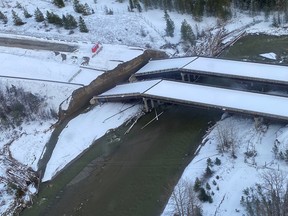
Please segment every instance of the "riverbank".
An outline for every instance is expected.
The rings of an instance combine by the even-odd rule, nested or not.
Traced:
[[[171,189],[186,166],[192,158],[193,154],[205,133],[209,121],[217,121],[220,113],[208,110],[202,110],[178,106],[173,106],[166,109],[159,119],[143,129],[140,129],[154,117],[154,113],[143,116],[127,135],[123,135],[130,125],[121,127],[98,140],[76,161],[64,170],[53,180],[41,186],[33,207],[24,211],[22,215],[61,215],[65,214],[74,215],[89,215],[93,214],[102,215],[159,215],[168,199]],[[90,170],[89,174],[80,177],[76,177],[81,170]]]

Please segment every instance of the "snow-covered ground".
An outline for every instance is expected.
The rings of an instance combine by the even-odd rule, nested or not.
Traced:
[[[82,114],[70,121],[66,127],[62,132],[59,137],[57,144],[54,150],[51,158],[47,165],[44,176],[42,181],[46,181],[50,180],[54,176],[70,162],[74,159],[82,152],[86,149],[97,139],[101,137],[110,129],[118,127],[128,120],[133,117],[141,111],[141,106],[139,105],[131,106],[131,104],[113,103],[108,103],[103,105],[95,107],[87,113]],[[84,134],[83,131],[87,131]]]
[[[260,174],[268,170],[279,170],[283,172],[286,177],[288,173],[287,163],[276,159],[272,150],[275,143],[279,141],[278,145],[282,149],[287,149],[287,127],[282,124],[274,124],[268,125],[267,131],[256,130],[253,119],[247,119],[235,116],[232,116],[218,122],[212,130],[203,140],[203,144],[199,152],[185,170],[178,184],[181,185],[182,181],[189,181],[193,186],[196,178],[203,179],[202,184],[204,188],[207,182],[211,187],[208,193],[212,194],[213,203],[202,203],[203,215],[211,216],[214,215],[245,215],[244,207],[239,204],[245,188],[253,186],[257,183],[261,182]],[[223,154],[219,152],[219,128],[225,128],[232,131],[233,138],[236,144],[235,153],[236,157],[232,157],[231,151]],[[211,168],[213,172],[212,176],[208,178],[203,178],[207,164],[208,157],[214,162],[217,157],[221,160],[221,165],[213,165]],[[162,215],[163,216],[171,216],[175,210],[175,203],[171,197]],[[253,155],[248,154],[251,152]]]
[[[174,12],[168,13],[175,24],[175,36],[171,38],[165,36],[165,23],[163,11],[155,10],[144,11],[140,13],[127,11],[127,2],[121,3],[111,0],[85,0],[94,10],[95,14],[83,17],[90,33],[80,33],[77,28],[73,32],[45,23],[38,23],[32,18],[24,18],[22,9],[16,7],[16,0],[1,0],[0,9],[8,18],[8,23],[0,26],[0,36],[44,40],[55,41],[78,46],[77,50],[71,53],[62,52],[58,54],[52,51],[30,50],[20,48],[0,47],[0,61],[1,65],[0,78],[0,83],[2,87],[14,85],[32,93],[42,96],[50,108],[57,111],[59,106],[75,89],[88,84],[102,73],[115,67],[120,63],[131,59],[141,54],[145,47],[159,48],[168,42],[178,43],[180,39],[180,30],[181,22],[185,19],[189,22],[194,30],[199,29],[199,31],[214,28],[217,22],[215,18],[204,18],[201,23],[195,22],[190,15],[180,15]],[[139,111],[139,107],[135,106],[123,112],[118,112],[128,106],[121,104],[108,104],[101,107],[96,107],[88,113],[80,115],[69,123],[61,135],[47,167],[44,180],[48,180],[68,163],[91,145],[93,141],[106,133],[109,129],[117,127]],[[237,123],[238,137],[245,137],[237,150],[238,159],[233,159],[228,155],[219,156],[223,164],[228,166],[214,167],[220,177],[218,184],[220,189],[215,195],[213,204],[202,204],[206,214],[212,214],[225,194],[225,202],[219,209],[219,215],[233,215],[235,208],[239,209],[238,197],[231,195],[232,180],[244,182],[242,186],[252,185],[257,177],[245,178],[245,173],[250,172],[256,177],[257,169],[243,162],[243,152],[245,148],[245,142],[255,133],[252,121],[235,118],[231,119]],[[0,151],[13,139],[9,147],[12,156],[21,163],[36,170],[38,161],[45,150],[45,145],[49,139],[53,129],[52,125],[57,120],[49,120],[42,122],[28,122],[13,130],[1,131],[0,140]],[[249,17],[244,14],[236,13],[233,19],[227,23],[225,28],[230,31],[261,21],[245,30],[249,33],[267,33],[279,35],[288,33],[285,29],[271,27],[271,22],[264,22],[264,16]],[[208,142],[203,147],[197,157],[186,170],[183,177],[190,176],[193,181],[197,175],[202,175],[207,155],[213,159],[217,153],[212,132],[208,137]],[[266,133],[255,135],[255,145],[261,156],[257,156],[258,168],[267,160],[267,164],[272,161],[271,148],[261,148],[272,143],[275,139],[274,132],[281,126],[271,125]],[[60,15],[70,13],[77,17],[80,16],[73,11],[72,1],[64,1],[68,5],[60,10],[49,1],[43,0],[17,1],[32,14],[37,7],[44,13],[49,10]],[[7,184],[0,183],[0,214],[6,212],[13,204],[15,196],[7,186]],[[14,26],[11,13],[12,8],[27,24],[18,27]],[[91,52],[92,45],[97,42],[102,42],[103,48],[95,57]],[[86,68],[80,66],[87,56],[90,60]],[[105,6],[114,11],[113,15],[105,15]],[[284,143],[288,134],[287,130],[283,130],[281,137]],[[0,169],[0,176],[5,178],[7,169]],[[169,215],[170,208],[169,204],[164,215]],[[261,137],[262,142],[256,142],[256,136]],[[236,192],[240,195],[242,188],[238,187]],[[116,116],[106,121],[104,120],[117,113]],[[176,50],[167,50],[172,55]],[[274,168],[276,163],[269,165]],[[62,60],[65,54],[67,60]],[[31,193],[36,192],[31,188]],[[233,200],[233,205],[228,204]],[[88,128],[93,130],[82,130]],[[74,148],[70,148],[73,143]]]

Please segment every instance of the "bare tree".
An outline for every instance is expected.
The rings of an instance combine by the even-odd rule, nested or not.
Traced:
[[[216,127],[216,137],[218,144],[218,149],[220,153],[231,151],[231,155],[234,157],[236,157],[236,146],[237,142],[235,126],[230,122],[221,122],[220,124],[218,123]]]
[[[256,184],[255,187],[248,188],[243,191],[244,195],[241,199],[241,203],[246,209],[247,215],[252,216],[256,215],[267,216],[288,216],[288,186],[286,180],[286,178],[281,171],[271,170],[273,171],[268,171],[261,174],[262,183]]]
[[[185,180],[181,180],[176,186],[173,191],[171,197],[174,203],[174,215],[181,216],[198,216],[202,215],[202,211],[199,199],[198,200],[197,194],[193,189],[193,185]]]

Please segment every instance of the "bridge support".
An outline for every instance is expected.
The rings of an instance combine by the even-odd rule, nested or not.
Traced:
[[[185,74],[183,73],[181,73],[181,77],[182,81],[185,81]]]
[[[191,82],[191,78],[190,74],[182,73],[181,72],[181,77],[182,81],[186,81]]]
[[[153,100],[151,99],[143,98],[145,112],[149,112],[151,109],[155,108],[155,104]],[[150,99],[150,103],[149,102]],[[150,104],[150,106],[148,105]]]
[[[145,98],[143,98],[144,106],[145,112],[149,112],[149,107],[148,106],[147,99]]]

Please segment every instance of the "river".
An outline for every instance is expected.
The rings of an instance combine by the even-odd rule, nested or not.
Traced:
[[[155,121],[143,129],[140,129],[155,116],[153,112],[143,116],[127,135],[123,135],[129,126],[123,126],[108,134],[95,142],[93,146],[77,160],[50,182],[41,184],[39,193],[35,199],[33,207],[25,210],[21,215],[33,216],[44,215],[50,216],[65,215],[81,215],[88,216],[92,215],[103,216],[155,216],[161,213],[169,197],[174,184],[176,183],[184,169],[193,157],[193,153],[198,146],[208,126],[208,122],[213,123],[220,118],[221,113],[213,110],[201,109],[179,106],[169,106],[162,108],[164,112],[156,122]],[[235,59],[246,59],[252,61],[260,61],[265,60],[258,54],[273,52],[278,55],[278,60],[267,60],[272,63],[277,62],[287,63],[287,37],[253,36],[248,36],[238,41],[234,46],[222,53],[221,57]],[[162,111],[158,108],[158,113]]]
[[[22,215],[98,215],[124,216],[133,215],[159,215],[168,199],[172,188],[187,165],[190,161],[208,126],[208,122],[220,119],[220,112],[177,106],[169,106],[164,108],[163,113],[158,119],[143,129],[140,129],[155,116],[154,112],[143,116],[127,135],[124,134],[128,126],[123,126],[98,140],[94,144],[85,154],[66,169],[51,182],[42,184],[38,195],[32,208],[25,210]],[[162,112],[159,108],[158,112]]]

